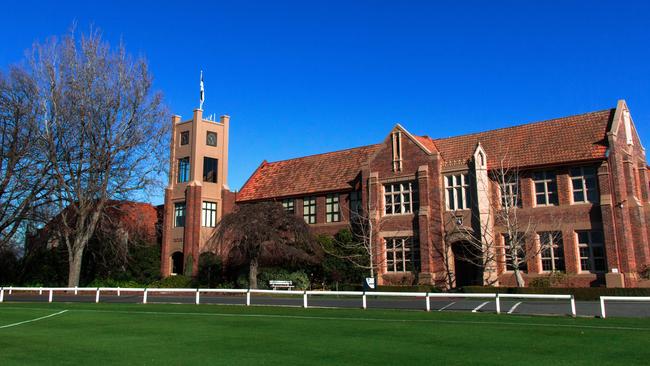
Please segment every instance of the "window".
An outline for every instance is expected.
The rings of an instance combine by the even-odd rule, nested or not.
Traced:
[[[503,235],[504,245],[504,250],[506,265],[506,270],[510,271],[514,271],[515,267],[515,263],[518,263],[518,269],[521,271],[527,271],[526,250],[526,244],[524,234],[518,233],[515,238],[511,239],[509,235],[505,234]]]
[[[357,216],[361,215],[362,211],[362,201],[361,192],[359,191],[352,191],[349,195],[350,208],[349,208],[352,215],[356,215]]]
[[[303,217],[306,223],[311,224],[317,223],[316,222],[316,198],[312,196],[313,197],[305,197],[303,200]]]
[[[284,208],[286,211],[291,213],[295,213],[294,205],[295,201],[294,199],[284,199],[282,202],[282,204]]]
[[[453,175],[445,176],[445,194],[447,210],[458,210],[469,209],[471,206],[471,193],[469,189],[469,180],[467,174],[459,174]]]
[[[541,251],[542,271],[565,271],[565,266],[563,250],[563,245],[561,232],[540,232],[539,236]]]
[[[185,202],[178,202],[180,203],[175,203],[174,207],[175,211],[174,216],[175,220],[174,221],[174,226],[177,227],[184,227],[185,223],[185,215],[186,207]]]
[[[417,190],[414,182],[403,182],[399,183],[384,184],[385,214],[388,215],[393,215],[413,213],[416,208],[417,210],[417,202],[414,202],[414,198],[417,198]]]
[[[180,146],[189,144],[189,131],[184,131],[180,133]]]
[[[206,145],[211,146],[217,146],[217,134],[216,132],[208,131],[206,137]]]
[[[213,202],[203,202],[202,207],[202,227],[215,227],[216,223],[217,203]]]
[[[419,250],[414,244],[413,238],[409,237],[391,237],[389,238],[385,238],[386,248],[386,254],[387,272],[407,272],[419,270],[420,259]]]
[[[603,234],[599,231],[577,231],[581,270],[584,271],[588,271],[596,273],[605,271],[605,257],[603,239]]]
[[[573,203],[586,202],[595,203],[599,201],[599,196],[597,186],[597,180],[596,169],[593,167],[582,167],[578,168],[572,168],[570,171],[573,194]]]
[[[549,171],[543,171],[541,172],[537,172],[533,174],[533,178],[535,186],[536,202],[537,205],[557,205],[558,203],[557,191],[556,176],[555,172]]]
[[[217,181],[218,159],[211,158],[207,157],[204,157],[203,172],[203,182],[209,182],[216,183]]]
[[[501,207],[506,208],[521,207],[521,204],[519,196],[519,181],[517,176],[512,178],[507,178],[500,184],[501,190]]]
[[[340,215],[339,194],[330,194],[332,195],[327,195],[326,200],[326,222],[330,223],[333,222],[340,222]]]
[[[178,159],[178,183],[188,182],[189,181],[190,171],[190,161],[189,157],[184,157],[186,158],[182,158]]]

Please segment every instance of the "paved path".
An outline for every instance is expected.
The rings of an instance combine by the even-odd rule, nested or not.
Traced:
[[[536,315],[570,315],[571,311],[569,301],[565,300],[551,300],[501,299],[501,313]],[[483,299],[463,299],[459,298],[439,299],[431,298],[431,311],[470,311],[485,313],[496,312],[496,304],[494,300],[490,301]],[[374,297],[368,293],[367,298],[367,307],[373,309],[392,309],[425,310],[425,298],[400,298]],[[650,302],[610,302],[606,308],[608,317],[616,316],[635,317],[650,317]],[[308,307],[355,308],[362,308],[362,301],[360,297],[309,296]],[[290,295],[284,296],[280,293],[272,296],[252,294],[251,299],[251,305],[281,306],[290,306],[301,307],[304,303],[301,295]],[[148,303],[178,303],[193,304],[195,300],[195,294],[188,292],[188,294],[166,294],[148,293]],[[201,294],[200,299],[201,304],[245,305],[245,295],[218,296],[211,294]],[[25,293],[15,292],[10,295],[5,291],[5,302],[48,302],[48,294],[45,290],[42,295],[31,293]],[[122,296],[102,294],[99,302],[106,303],[141,303],[143,299],[142,294],[123,293]],[[84,293],[77,295],[54,292],[53,302],[81,302],[94,303],[96,294]],[[596,301],[576,301],[576,309],[578,316],[600,316],[600,304]]]

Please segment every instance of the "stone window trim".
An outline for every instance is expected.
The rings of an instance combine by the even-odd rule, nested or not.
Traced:
[[[503,258],[504,273],[514,273],[514,265],[512,259],[508,257],[508,252],[510,249],[510,245],[508,245],[508,234],[501,234],[502,246],[501,245],[502,250],[501,251]],[[528,261],[524,261],[520,263],[520,272],[524,273],[528,273]],[[521,257],[526,258],[526,252],[529,248],[527,247],[528,243],[526,238],[524,238],[525,242],[523,247],[523,251],[520,251]],[[524,235],[522,232],[517,235]]]
[[[503,209],[507,207],[518,208],[522,208],[522,197],[521,186],[519,177],[514,177],[513,180],[508,179],[507,181],[503,182],[496,182],[499,186],[498,190],[500,199],[499,198],[500,207]],[[507,202],[510,205],[506,206]]]

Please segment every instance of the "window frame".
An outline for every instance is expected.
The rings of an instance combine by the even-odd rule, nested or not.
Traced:
[[[390,216],[409,215],[414,214],[418,207],[418,188],[416,182],[412,180],[407,181],[393,182],[382,184],[383,194],[384,200],[383,216]],[[395,202],[395,198],[399,198],[399,202]],[[391,187],[389,192],[386,187]],[[393,189],[398,186],[398,191]],[[408,196],[408,201],[403,200]],[[395,212],[397,207],[400,212]],[[404,188],[408,186],[408,190]]]
[[[534,202],[536,207],[555,206],[559,205],[559,200],[557,178],[557,173],[552,170],[543,170],[532,173],[532,178],[535,198]],[[543,184],[544,190],[540,192],[538,189],[538,184]],[[539,203],[539,197],[544,196],[544,203]],[[550,185],[554,186],[554,190],[549,189]],[[552,201],[551,197],[554,198]]]
[[[546,231],[537,233],[540,246],[548,246],[546,249],[540,247],[540,267],[542,272],[550,273],[557,272],[566,272],[566,261],[564,253],[563,240],[561,232]],[[545,269],[545,263],[550,263],[550,269]]]
[[[416,238],[411,236],[398,236],[394,237],[383,237],[384,242],[386,269],[386,273],[400,273],[417,272],[420,268],[420,252],[419,247],[416,242]],[[399,241],[399,245],[395,244]]]
[[[520,183],[519,177],[513,177],[514,181],[509,180],[505,182],[501,182],[499,185],[500,203],[502,209],[507,207],[514,208],[521,208],[522,206]],[[506,206],[506,202],[510,202],[510,205]]]
[[[573,204],[577,204],[590,203],[595,204],[599,203],[599,198],[598,175],[596,167],[582,166],[569,169],[569,176],[571,181],[572,201]],[[584,199],[580,200],[576,200],[576,194],[580,193]],[[593,187],[589,189],[588,184],[589,181],[593,181]],[[590,200],[590,194],[594,196]],[[579,186],[575,187],[577,183]]]
[[[219,159],[205,156],[203,158],[203,182],[216,183],[218,183],[218,165]],[[209,162],[214,162],[214,164],[209,164],[214,167],[213,173],[214,171],[213,179],[207,179],[212,171],[208,171],[207,168],[208,169]]]
[[[340,194],[328,194],[326,197],[326,222],[328,223],[341,222],[340,198]]]
[[[174,205],[174,227],[185,227],[186,211],[186,202],[184,201],[182,202],[175,202]]]
[[[216,227],[217,219],[217,202],[207,201],[202,201],[202,227],[212,228]]]
[[[508,251],[509,253],[510,246],[508,243],[508,234],[502,234],[503,246],[504,263],[506,272],[515,272],[514,265],[512,258],[509,258]],[[528,261],[524,260],[520,265],[519,271],[524,273],[528,273]],[[523,238],[524,242],[523,248],[523,257],[525,260],[526,256],[527,244],[525,240],[527,238]],[[523,233],[516,234],[523,237]]]
[[[179,146],[182,146],[189,145],[189,141],[190,137],[189,135],[189,131],[181,131],[180,134],[179,142]],[[184,140],[185,137],[185,142]]]
[[[317,201],[315,196],[309,196],[303,198],[303,218],[307,224],[317,224],[317,219],[316,215],[317,213]]]
[[[448,174],[443,176],[445,197],[445,206],[447,211],[467,210],[471,209],[472,201],[472,195],[470,181],[468,173],[457,173],[453,174]],[[459,197],[459,191],[460,193],[460,202],[458,201]]]
[[[607,273],[607,265],[605,247],[603,232],[600,230],[579,230],[575,232],[576,238],[580,272],[597,273]],[[602,251],[602,256],[594,256],[594,248],[600,248]],[[596,264],[597,260],[602,260],[602,269],[596,269]],[[594,233],[598,233],[601,239],[601,243],[594,240]],[[581,242],[581,234],[585,234],[587,237],[587,242]],[[583,250],[586,249],[587,256],[583,255]]]
[[[282,201],[282,205],[285,210],[285,211],[289,212],[293,214],[295,213],[295,199],[291,198],[287,198],[289,199],[283,199]]]
[[[206,136],[206,146],[217,147],[218,143],[218,136],[217,132],[213,131],[207,131]],[[214,144],[210,144],[209,141],[211,135],[214,135]]]
[[[191,168],[190,157],[185,157],[177,159],[177,183],[185,183],[189,181],[191,173]]]

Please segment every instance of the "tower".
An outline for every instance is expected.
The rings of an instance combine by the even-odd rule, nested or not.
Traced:
[[[199,254],[208,250],[207,243],[223,213],[228,211],[233,201],[227,185],[228,157],[229,116],[224,115],[217,121],[210,118],[204,119],[202,109],[195,109],[191,120],[181,121],[181,117],[176,115],[172,117],[172,133],[170,147],[169,183],[165,191],[165,198],[163,228],[163,238],[161,258],[161,272],[163,276],[179,274],[196,275],[198,271]]]

